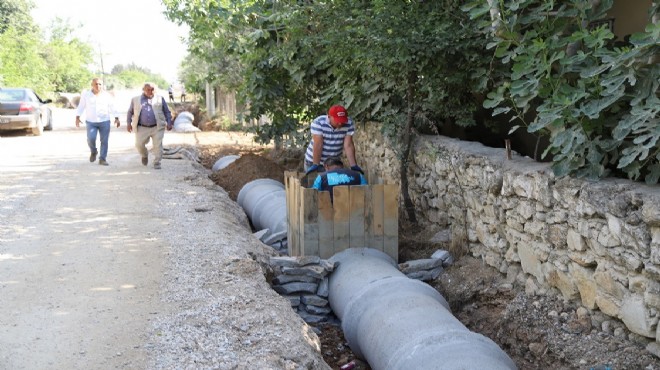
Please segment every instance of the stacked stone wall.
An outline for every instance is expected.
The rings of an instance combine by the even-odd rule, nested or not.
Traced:
[[[660,187],[619,179],[611,179],[595,182],[580,179],[555,177],[547,163],[540,163],[514,154],[510,161],[503,150],[440,136],[421,136],[414,143],[412,160],[407,169],[411,195],[419,222],[431,229],[450,230],[455,237],[463,230],[468,252],[507,275],[530,294],[558,294],[569,300],[579,301],[585,307],[618,318],[634,333],[660,341],[658,326],[660,306]],[[400,183],[399,162],[396,155],[381,134],[377,124],[369,123],[358,128],[355,139],[359,164],[384,180]]]

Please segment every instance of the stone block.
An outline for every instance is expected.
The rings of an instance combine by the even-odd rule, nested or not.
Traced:
[[[658,321],[658,317],[650,317],[649,312],[645,305],[643,297],[640,295],[634,294],[626,297],[623,301],[620,310],[620,317],[630,331],[637,334],[655,339],[656,333],[656,329]]]
[[[319,279],[319,280],[326,276],[328,272],[324,267],[317,265],[308,265],[310,266],[298,267],[282,267],[282,273],[286,275],[300,275],[307,276]]]
[[[272,288],[279,293],[285,295],[290,295],[296,293],[313,293],[317,292],[318,284],[312,283],[299,283],[296,282],[275,286]]]
[[[598,234],[597,241],[602,245],[609,248],[619,246],[621,245],[620,239],[615,235],[610,230],[609,226],[605,225],[601,227],[601,228]]]
[[[416,272],[424,270],[430,270],[442,265],[443,261],[440,259],[431,258],[427,259],[421,259],[409,261],[399,264],[399,270],[405,274],[411,273],[412,272]]]
[[[550,268],[546,275],[547,282],[552,286],[557,288],[561,292],[563,297],[568,300],[572,300],[578,297],[578,291],[570,276],[561,271],[554,268]]]
[[[301,302],[306,305],[311,305],[321,307],[327,306],[329,302],[328,301],[328,300],[323,298],[316,295],[304,295],[300,297],[300,302]]]
[[[329,278],[325,277],[320,283],[316,292],[316,295],[326,298],[329,296]]]
[[[613,273],[612,269],[607,271],[596,271],[594,274],[594,279],[597,285],[598,285],[598,289],[606,294],[611,296],[620,301],[624,298],[626,288],[620,283],[613,278]]]
[[[316,283],[319,279],[312,277],[304,275],[277,275],[272,281],[273,285],[280,285],[289,283],[294,282],[299,282]]]
[[[585,242],[582,236],[577,232],[571,228],[567,232],[566,237],[566,241],[569,249],[576,251],[585,251],[587,247]]]
[[[553,245],[557,249],[564,249],[567,247],[567,243],[566,236],[568,231],[568,227],[563,224],[548,224],[548,242]]]
[[[595,256],[592,254],[587,252],[583,253],[575,252],[569,252],[568,256],[571,260],[580,265],[584,267],[595,267],[597,264]]]
[[[574,263],[569,266],[569,272],[573,278],[576,286],[580,294],[581,301],[583,306],[591,310],[595,309],[597,306],[596,302],[597,292],[597,285],[593,278],[593,270],[585,268]]]
[[[534,249],[531,244],[522,243],[518,245],[518,253],[523,271],[534,276],[542,284],[545,280],[542,264]]]
[[[614,317],[619,317],[620,307],[621,302],[615,299],[610,296],[602,295],[597,295],[595,300],[596,304],[601,311],[607,315]]]
[[[656,227],[660,227],[660,195],[656,195],[653,200],[649,199],[645,201],[642,207],[642,219],[647,225]]]
[[[533,217],[536,212],[532,202],[528,201],[520,201],[516,209],[516,212],[525,220],[529,220]]]
[[[660,227],[651,227],[650,230],[651,237],[650,248],[650,254],[651,262],[655,264],[660,264]]]

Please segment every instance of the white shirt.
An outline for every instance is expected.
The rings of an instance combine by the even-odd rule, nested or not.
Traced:
[[[86,90],[81,93],[81,98],[77,110],[77,115],[82,117],[82,113],[85,112],[84,120],[97,123],[111,120],[112,116],[119,117],[114,106],[114,99],[110,94],[105,91],[100,91],[98,95],[96,95],[90,90]]]

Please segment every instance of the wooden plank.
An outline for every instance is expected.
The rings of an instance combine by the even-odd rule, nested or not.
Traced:
[[[301,217],[302,227],[301,256],[319,256],[319,236],[318,213],[319,208],[317,198],[317,189],[301,188]]]
[[[368,247],[383,251],[384,237],[384,185],[369,185],[367,194],[365,197],[365,220],[367,231],[367,240],[366,242]]]
[[[292,207],[292,174],[289,172],[285,172],[285,183],[287,215],[287,240],[288,254],[292,256],[291,252],[293,237],[293,230]]]
[[[317,195],[319,212],[318,213],[319,235],[319,256],[324,259],[328,259],[334,255],[334,235],[333,206],[330,197],[330,193],[327,191],[320,191]]]
[[[293,178],[292,181],[292,211],[291,211],[293,223],[292,227],[293,229],[293,235],[292,246],[289,250],[290,252],[289,256],[299,256],[301,252],[300,245],[301,234],[300,227],[300,191],[301,187],[298,178]]]
[[[349,226],[350,216],[350,206],[349,187],[342,186],[332,188],[334,192],[333,199],[334,218],[333,216],[334,226],[333,232],[334,238],[334,252],[335,254],[348,248],[350,241],[350,230]]]
[[[373,236],[374,238],[373,229],[373,191],[372,186],[365,186],[365,196],[364,213],[365,221],[364,219],[365,231],[365,247],[373,248]]]
[[[398,262],[398,185],[384,185],[384,238],[383,251]]]
[[[349,246],[353,248],[363,248],[366,246],[365,241],[365,186],[349,186],[349,204],[350,208],[349,223]]]

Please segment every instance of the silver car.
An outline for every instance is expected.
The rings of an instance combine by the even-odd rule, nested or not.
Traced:
[[[26,88],[0,88],[0,131],[11,130],[30,130],[33,134],[38,136],[45,130],[52,130],[52,112],[47,104],[53,101],[50,99],[42,100],[33,90]]]

